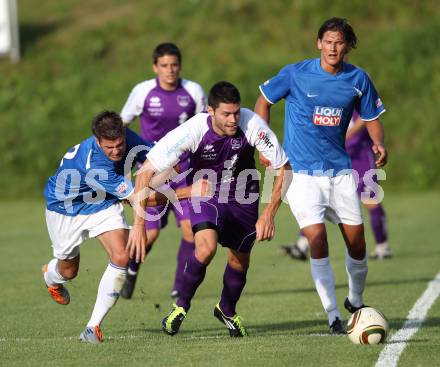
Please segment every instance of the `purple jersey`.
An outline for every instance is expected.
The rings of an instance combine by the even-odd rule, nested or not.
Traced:
[[[215,196],[224,198],[226,203],[230,199],[245,198],[250,193],[257,193],[259,174],[255,169],[254,154],[254,146],[271,162],[273,169],[278,169],[287,162],[287,157],[279,144],[275,134],[271,131],[266,122],[253,112],[245,108],[241,108],[240,113],[239,128],[234,136],[220,136],[213,130],[211,118],[206,112],[198,114],[185,123],[169,133],[155,145],[147,157],[157,171],[162,171],[176,164],[183,153],[190,152],[190,166],[192,170],[188,178],[189,183],[203,177],[208,177],[209,181],[216,183]]]
[[[346,150],[350,157],[357,154],[360,150],[367,149],[371,149],[372,141],[370,137],[366,128],[363,128],[350,138],[351,139],[346,140],[345,144]],[[358,112],[355,110],[353,113],[348,129],[349,130],[357,123],[359,116]]]
[[[161,88],[157,79],[151,79],[138,84],[133,89],[127,101],[122,110],[121,117],[125,123],[131,123],[138,115],[140,118],[141,136],[148,141],[158,141],[169,132],[196,114],[205,110],[205,100],[204,93],[200,85],[192,81],[181,79],[175,91],[168,91]]]

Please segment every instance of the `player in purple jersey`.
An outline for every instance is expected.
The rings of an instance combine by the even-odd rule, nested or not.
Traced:
[[[136,84],[122,110],[121,115],[125,124],[131,123],[135,118],[139,116],[142,138],[151,141],[158,141],[167,133],[177,127],[196,114],[205,110],[205,98],[203,90],[200,85],[192,81],[180,78],[181,64],[181,54],[177,46],[171,43],[162,43],[157,46],[153,52],[153,70],[158,77]],[[147,212],[150,216],[145,223],[148,233],[147,253],[150,251],[162,228],[166,226],[170,209],[174,212],[177,224],[181,229],[182,236],[177,257],[177,265],[174,284],[171,293],[171,297],[177,297],[180,289],[182,276],[186,259],[194,249],[194,241],[189,218],[188,200],[181,200],[179,209],[175,205],[151,207],[147,208]],[[128,299],[132,297],[139,268],[139,264],[132,259],[129,264],[127,279],[121,292],[121,296]],[[182,155],[179,164],[181,171],[186,171],[188,163],[188,155]],[[172,185],[174,189],[185,185],[183,180]]]
[[[140,192],[149,186],[150,180],[154,173],[163,171],[176,163],[183,152],[190,153],[190,162],[191,174],[187,177],[188,183],[205,176],[216,185],[214,196],[206,200],[190,199],[190,216],[195,239],[195,250],[187,260],[180,294],[170,313],[162,320],[162,330],[169,335],[175,335],[190,308],[192,298],[205,276],[207,267],[216,253],[218,243],[228,248],[228,257],[223,279],[223,289],[219,303],[214,307],[214,314],[228,329],[231,337],[241,337],[248,334],[236,312],[236,306],[246,282],[246,275],[249,264],[250,254],[255,240],[263,241],[274,237],[274,216],[280,204],[285,169],[289,167],[286,156],[274,134],[260,117],[248,109],[240,108],[240,94],[236,87],[227,82],[219,82],[211,88],[208,99],[208,113],[200,113],[162,138],[150,152],[142,168],[145,172],[136,178],[136,193]],[[259,172],[255,169],[254,154],[255,147],[271,162],[272,167],[281,173],[275,179],[270,202],[258,218]],[[138,244],[147,241],[142,226],[142,202],[141,209],[135,211],[134,227],[129,239],[129,243]]]
[[[126,159],[134,158],[133,162],[143,163],[146,157],[146,153],[152,146],[131,131],[123,128],[122,120],[117,113],[105,111],[94,118],[92,126],[94,136],[78,144],[65,154],[55,175],[49,178],[45,188],[45,196],[47,204],[46,215],[47,228],[51,239],[54,257],[47,265],[43,266],[44,279],[49,293],[56,302],[63,305],[69,304],[71,296],[63,284],[77,276],[80,260],[80,245],[88,238],[96,237],[109,255],[109,263],[101,279],[93,312],[87,326],[80,336],[80,340],[95,344],[101,343],[103,339],[100,327],[101,322],[117,300],[125,278],[129,254],[139,261],[143,261],[145,254],[145,246],[139,243],[127,246],[128,228],[120,200],[130,200],[134,189],[130,181],[125,178],[124,172]],[[147,205],[163,204],[168,199],[162,194],[154,192],[148,197]],[[192,189],[187,187],[177,190],[177,198],[189,197]],[[137,152],[134,157],[128,155],[133,153],[132,148],[136,148]],[[130,161],[128,168],[131,169]]]
[[[352,164],[352,169],[358,173],[359,179],[357,187],[359,198],[362,193],[368,193],[373,191],[372,184],[377,184],[377,175],[366,176],[368,170],[375,169],[374,156],[371,150],[373,143],[366,129],[365,122],[360,118],[358,112],[354,111],[350,124],[347,131],[345,145],[347,152],[350,156]],[[388,259],[392,257],[391,251],[387,241],[388,238],[385,212],[382,203],[369,198],[361,201],[368,210],[370,215],[370,223],[376,243],[374,251],[370,255],[370,259]],[[281,246],[282,253],[288,255],[293,259],[306,261],[309,248],[307,239],[301,230],[299,236],[295,244]],[[371,178],[371,184],[369,184],[367,177]]]
[[[286,100],[284,146],[293,170],[293,181],[286,194],[291,209],[310,246],[310,260],[312,277],[323,306],[327,314],[331,334],[342,334],[346,331],[337,305],[333,272],[330,264],[326,228],[324,222],[326,218],[339,225],[347,247],[346,262],[349,290],[344,306],[351,313],[364,306],[363,295],[368,271],[365,240],[359,199],[356,192],[356,184],[351,169],[351,161],[345,149],[345,134],[354,109],[358,111],[362,119],[367,122],[366,127],[373,142],[372,151],[379,156],[374,163],[380,168],[387,163],[387,153],[383,141],[383,128],[378,118],[385,110],[376,90],[367,73],[354,65],[344,62],[344,57],[356,46],[357,38],[352,28],[344,19],[332,18],[323,23],[318,32],[317,47],[320,51],[320,58],[308,60],[285,66],[279,74],[259,86],[262,94],[258,99],[254,110],[269,122],[271,105],[282,99]]]

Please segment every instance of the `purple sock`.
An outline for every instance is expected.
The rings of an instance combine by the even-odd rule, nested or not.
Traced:
[[[130,259],[129,262],[128,267],[128,271],[129,271],[135,274],[138,272],[140,265],[140,263],[137,263],[135,259]]]
[[[187,261],[190,257],[193,252],[195,247],[194,242],[190,242],[183,239],[181,239],[179,250],[177,254],[177,264],[174,283],[172,290],[176,290],[180,292],[181,287],[182,289],[183,278],[183,274],[185,269],[185,265]]]
[[[194,250],[187,260],[185,270],[183,276],[183,280],[180,291],[179,297],[176,303],[178,306],[182,307],[187,311],[190,309],[191,301],[198,287],[202,282],[205,276],[206,272],[206,265],[198,261],[195,256]]]
[[[243,289],[246,283],[246,277],[247,271],[242,272],[234,269],[228,264],[225,269],[224,273],[223,282],[224,286],[222,291],[220,303],[220,307],[222,311],[226,316],[231,317],[235,315],[236,313],[235,307],[241,295]]]
[[[385,212],[382,205],[379,205],[370,210],[370,221],[373,232],[375,238],[376,244],[379,244],[387,241],[387,234],[386,217]]]

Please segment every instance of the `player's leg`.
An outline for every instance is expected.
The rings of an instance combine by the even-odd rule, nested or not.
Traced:
[[[214,310],[214,316],[222,322],[228,329],[231,337],[241,337],[249,335],[236,312],[236,305],[246,284],[246,279],[247,271],[249,267],[250,253],[239,252],[230,248],[228,251],[228,260],[223,277],[223,288],[220,301],[216,306]]]
[[[331,333],[343,333],[342,318],[337,305],[333,270],[330,263],[326,229],[324,223],[329,197],[331,186],[329,177],[316,177],[294,173],[293,178],[294,184],[290,185],[286,196],[292,211],[309,244],[310,256],[310,265],[312,277],[314,281],[316,289],[322,304],[327,314]]]
[[[53,299],[59,304],[66,305],[70,302],[70,297],[69,293],[63,284],[68,280],[74,279],[78,272],[80,259],[79,250],[80,245],[86,237],[83,229],[84,223],[84,216],[66,216],[52,211],[46,210],[46,220],[48,231],[52,244],[54,257],[42,269],[47,289]]]
[[[283,245],[281,246],[281,250],[282,254],[290,256],[293,259],[304,261],[307,260],[307,256],[309,251],[309,243],[302,230],[299,231],[298,237],[295,243],[291,245]]]
[[[364,224],[356,225],[341,224],[339,225],[345,241],[347,249],[346,260],[346,270],[348,277],[349,293],[344,305],[352,313],[358,309],[364,307],[363,298],[363,294],[365,287],[368,270],[364,232]]]
[[[195,294],[197,289],[204,279],[207,266],[215,255],[217,246],[218,237],[217,230],[212,228],[207,228],[199,230],[194,229],[195,235],[195,249],[187,260],[179,296],[171,311],[162,321],[162,330],[169,335],[173,335],[178,332],[181,324],[190,308],[192,299]],[[205,224],[209,227],[210,222]]]
[[[161,229],[167,225],[169,210],[169,206],[159,205],[161,206],[147,207],[146,212],[147,219],[145,222],[145,228],[147,232],[146,257],[151,250],[152,247],[159,236]],[[137,263],[135,259],[130,259],[128,265],[127,276],[121,291],[121,297],[127,299],[131,299],[134,291],[141,263]]]
[[[104,272],[99,285],[95,305],[90,319],[85,329],[80,336],[80,340],[98,345],[103,340],[100,325],[106,315],[118,300],[122,286],[126,277],[127,267],[129,255],[126,249],[126,245],[128,238],[128,225],[125,220],[124,211],[122,204],[118,203],[100,212],[93,214],[89,219],[88,228],[90,237],[95,237],[99,240],[109,257],[109,264]]]
[[[332,215],[334,215],[333,222],[338,223],[340,228],[347,248],[346,259],[346,269],[348,277],[349,289],[349,294],[344,306],[351,312],[356,309],[363,306],[363,293],[365,286],[368,270],[365,238],[359,198],[356,192],[356,183],[353,175],[342,175],[333,178],[333,194],[331,198]]]
[[[129,256],[125,248],[128,238],[128,230],[120,228],[108,231],[103,233],[97,237],[106,251],[109,257],[109,263],[101,278],[98,289],[96,301],[90,318],[85,329],[80,336],[80,340],[96,344],[101,343],[103,338],[100,330],[100,326],[104,318],[110,310],[115,304],[119,297],[122,286],[126,277],[127,267]]]
[[[177,255],[177,263],[174,282],[171,293],[171,298],[178,298],[183,279],[183,275],[186,263],[188,259],[194,251],[194,235],[193,235],[191,222],[189,218],[189,204],[188,200],[182,200],[178,203],[181,205],[182,212],[179,212],[178,208],[173,207],[176,219],[181,230],[181,239],[179,249]]]
[[[207,266],[215,255],[217,248],[218,234],[222,226],[222,209],[215,199],[210,199],[209,202],[199,202],[190,204],[190,218],[193,225],[192,229],[194,234],[195,244],[195,250],[187,260],[179,297],[168,315],[162,321],[162,330],[169,335],[173,335],[177,333],[190,307],[192,299],[197,289],[202,282],[205,276]]]
[[[134,291],[137,279],[140,266],[140,263],[136,262],[136,260],[131,258],[129,261],[127,271],[127,275],[120,294],[122,298],[127,299],[131,299]],[[160,233],[160,228],[155,228],[151,229],[147,229],[146,257],[151,250],[153,245],[158,238]]]
[[[380,203],[378,204],[365,204],[369,212],[370,218],[370,223],[375,240],[375,250],[370,254],[370,258],[375,259],[387,259],[392,257],[391,250],[388,243],[387,222],[386,214],[382,204]]]

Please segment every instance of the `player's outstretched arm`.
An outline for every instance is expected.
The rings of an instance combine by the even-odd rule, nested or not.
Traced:
[[[274,181],[270,202],[267,205],[258,219],[256,225],[256,240],[259,241],[270,240],[274,237],[275,233],[274,217],[281,203],[281,200],[290,184],[292,177],[292,172],[289,163],[287,163],[277,171],[277,175]]]
[[[373,152],[377,157],[375,163],[377,167],[383,167],[387,162],[388,158],[388,154],[386,149],[384,145],[384,130],[382,125],[378,118],[377,120],[368,121],[366,125],[369,135],[373,142],[372,148]]]
[[[134,193],[129,198],[131,205],[133,208],[133,225],[130,231],[126,249],[129,251],[130,257],[135,259],[138,262],[143,262],[145,257],[145,250],[147,241],[147,237],[144,225],[144,219],[145,211],[150,193],[149,184],[155,172],[154,168],[147,159],[136,174],[135,189]]]

